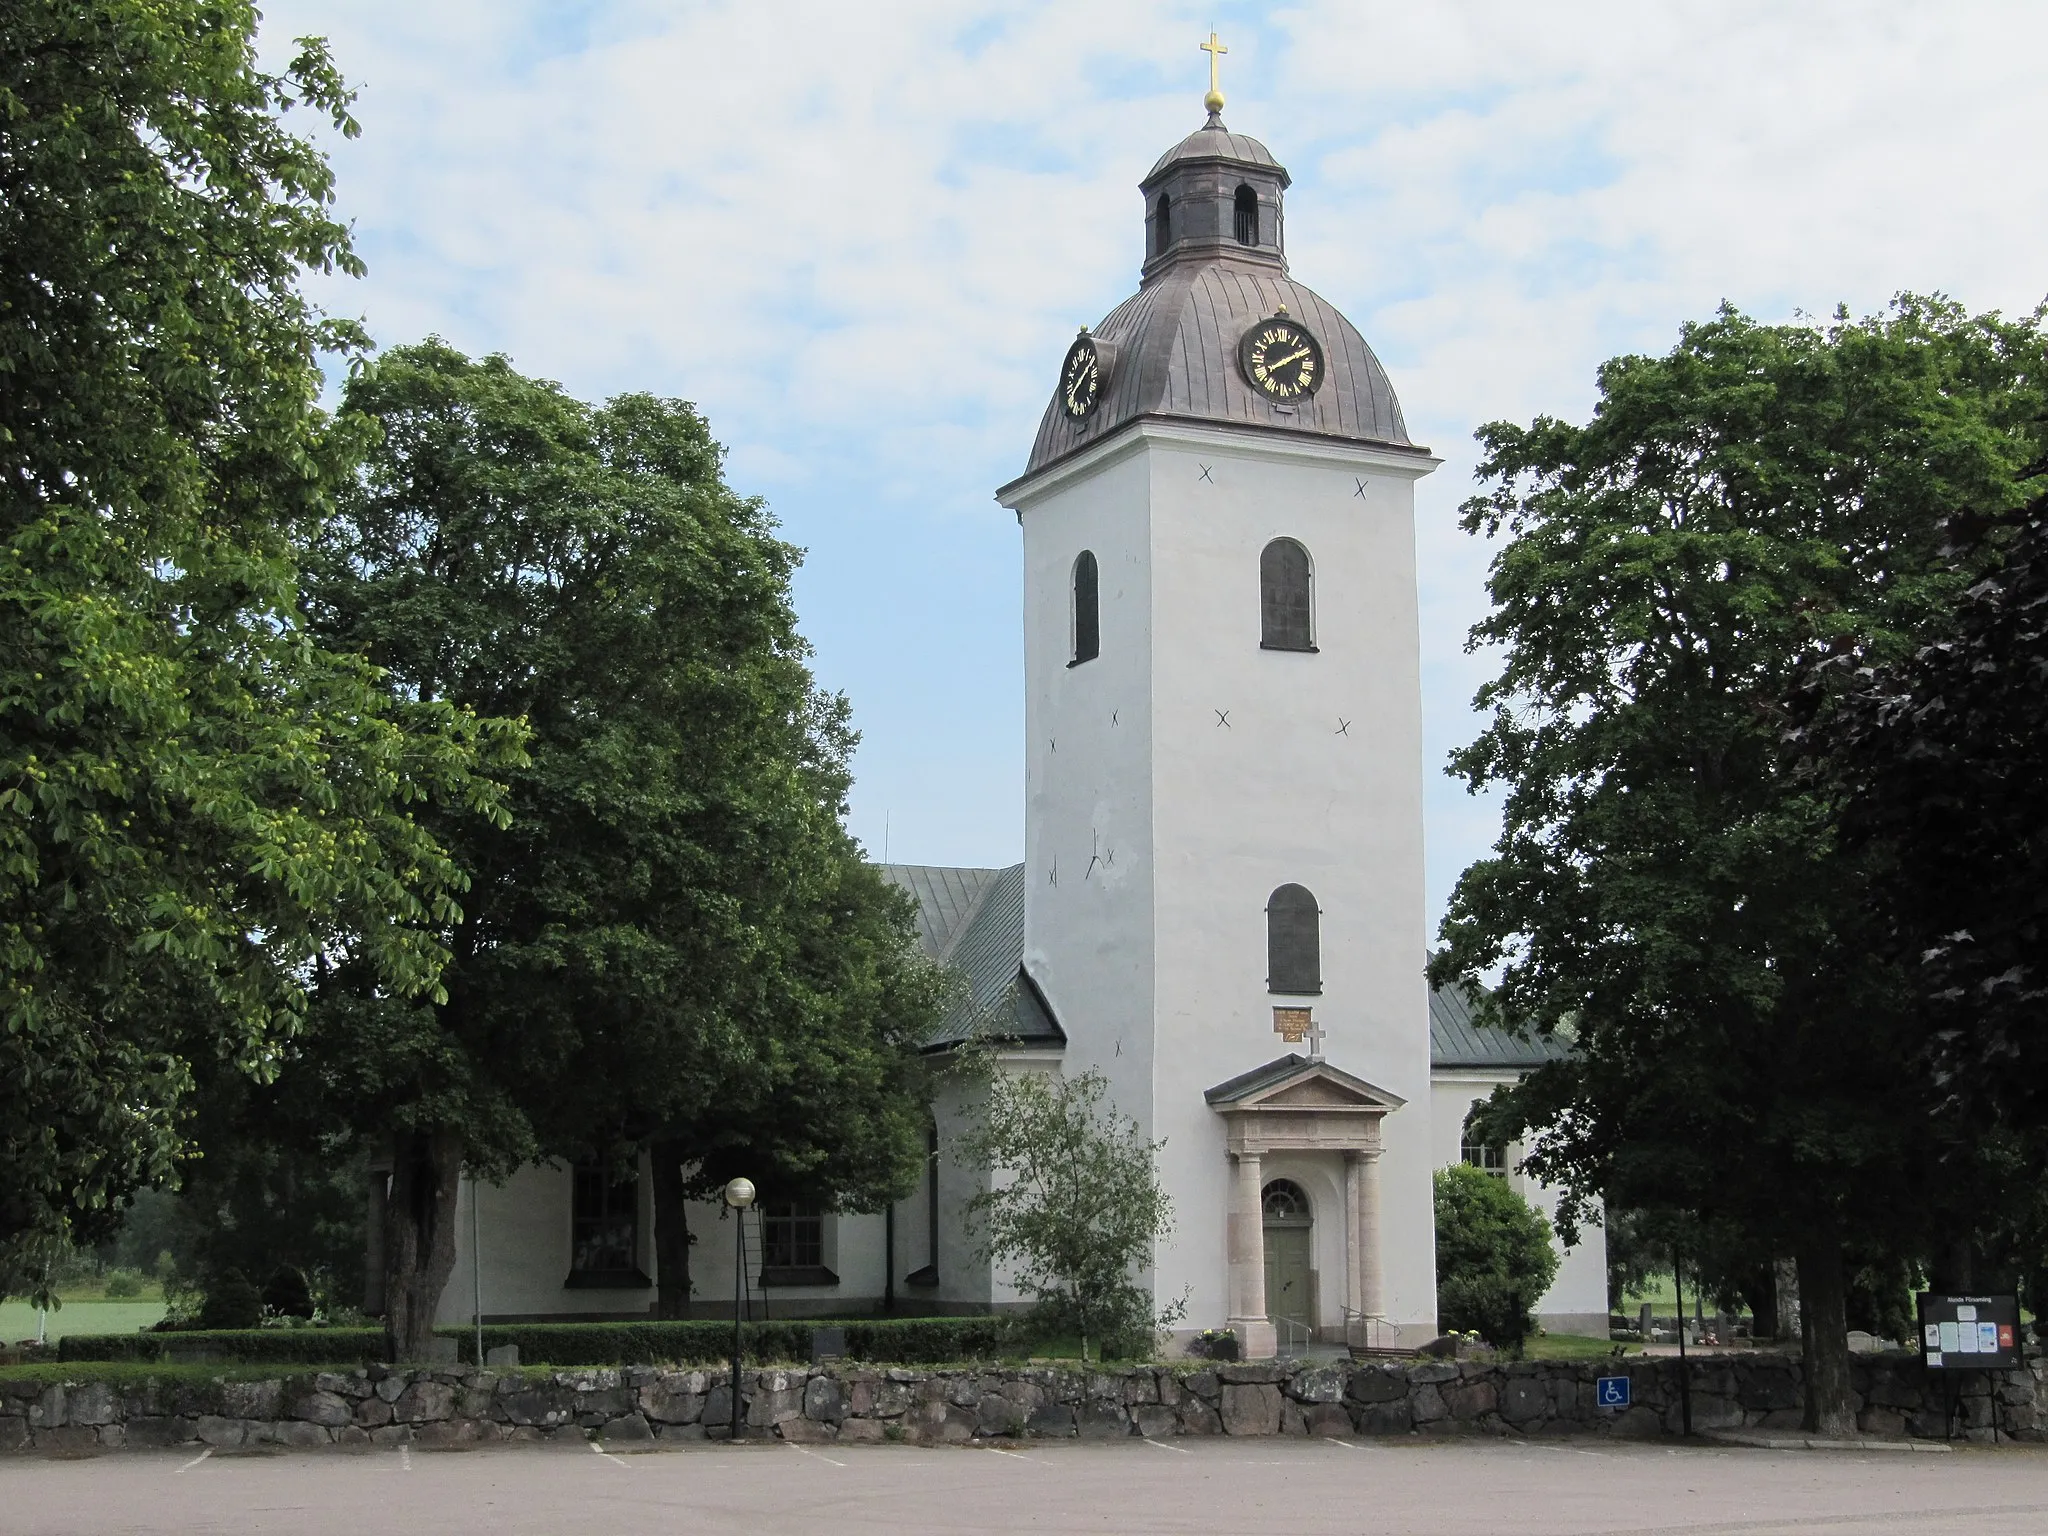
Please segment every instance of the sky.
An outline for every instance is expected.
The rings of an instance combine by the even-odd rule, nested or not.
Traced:
[[[1497,811],[1442,773],[1447,754],[1477,731],[1469,700],[1490,669],[1463,641],[1484,610],[1489,547],[1457,529],[1485,421],[1588,416],[1602,359],[1671,348],[1683,323],[1728,302],[1764,320],[1879,310],[1897,291],[1945,292],[1974,310],[2028,311],[2048,293],[2047,8],[2036,0],[1663,3],[1652,0],[1332,0],[1192,7],[1167,0],[837,0],[271,0],[262,36],[279,63],[296,35],[324,35],[359,96],[360,139],[329,145],[367,278],[320,280],[316,296],[390,346],[434,334],[595,400],[638,389],[695,401],[729,451],[728,481],[767,502],[806,555],[795,597],[820,681],[850,698],[861,739],[849,822],[874,856],[905,862],[999,866],[1023,856],[1020,536],[991,492],[1020,471],[1068,341],[1135,289],[1144,233],[1136,183],[1162,151],[1201,123],[1209,28],[1221,34],[1228,126],[1262,139],[1287,168],[1290,272],[1347,313],[1390,369],[1412,435],[1446,461],[1418,490],[1429,912],[1432,931],[1459,873],[1497,834]]]

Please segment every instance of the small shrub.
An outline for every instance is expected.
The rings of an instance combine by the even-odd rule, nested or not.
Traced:
[[[279,1317],[306,1319],[312,1317],[315,1308],[305,1274],[293,1266],[286,1265],[278,1268],[271,1276],[262,1293],[262,1303],[266,1312]]]
[[[207,1288],[205,1299],[197,1315],[200,1328],[210,1330],[254,1328],[261,1319],[262,1299],[257,1290],[239,1270],[228,1269],[216,1277]]]
[[[126,1300],[141,1297],[144,1287],[143,1278],[135,1271],[124,1269],[110,1270],[106,1277],[104,1293],[109,1300]]]
[[[1531,1310],[1554,1281],[1558,1263],[1548,1221],[1501,1180],[1467,1164],[1440,1169],[1434,1176],[1438,1284],[1438,1327],[1449,1333],[1474,1329],[1498,1349],[1518,1353],[1535,1326]]]

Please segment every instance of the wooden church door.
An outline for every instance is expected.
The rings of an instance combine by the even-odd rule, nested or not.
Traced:
[[[1265,1187],[1262,1197],[1265,1281],[1267,1312],[1279,1331],[1281,1347],[1288,1348],[1306,1343],[1313,1336],[1315,1312],[1311,1210],[1304,1192],[1289,1180],[1276,1180]]]

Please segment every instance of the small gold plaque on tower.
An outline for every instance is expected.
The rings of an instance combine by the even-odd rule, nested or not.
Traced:
[[[1305,1007],[1275,1007],[1273,1011],[1274,1029],[1288,1044],[1299,1044],[1307,1037],[1312,1025],[1312,1009]]]

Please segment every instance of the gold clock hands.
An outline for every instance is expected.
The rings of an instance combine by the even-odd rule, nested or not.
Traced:
[[[1310,349],[1305,346],[1277,360],[1267,362],[1264,366],[1270,371],[1299,360],[1309,355]]]

